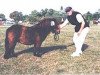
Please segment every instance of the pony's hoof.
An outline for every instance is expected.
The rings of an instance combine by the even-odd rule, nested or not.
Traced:
[[[34,56],[40,57],[43,56],[39,53],[34,53]]]
[[[15,54],[13,54],[12,57],[17,57],[17,55]]]
[[[12,55],[4,55],[4,59],[8,59],[12,57],[16,57],[18,56],[14,54]]]
[[[4,55],[4,59],[9,59],[11,56]]]

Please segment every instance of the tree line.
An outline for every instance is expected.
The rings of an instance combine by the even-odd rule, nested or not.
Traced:
[[[63,10],[63,6],[62,8],[61,6],[60,11],[57,11],[53,9],[49,9],[45,8],[47,9],[43,9],[40,11],[34,10],[30,13],[32,14],[27,15],[23,15],[23,13],[18,11],[11,12],[9,15],[9,17],[15,21],[17,23],[20,21],[24,21],[22,22],[27,21],[25,22],[29,21],[31,23],[35,22],[41,19],[41,18],[48,17],[55,17],[59,19],[60,18],[65,17],[66,13],[65,15],[65,12],[60,12]],[[89,21],[93,20],[94,19],[99,19],[100,17],[100,9],[98,9],[98,11],[94,13],[92,13],[88,11],[88,12],[84,14],[84,17]],[[6,21],[6,18],[4,14],[2,12],[0,15],[0,19],[3,19],[1,20]]]

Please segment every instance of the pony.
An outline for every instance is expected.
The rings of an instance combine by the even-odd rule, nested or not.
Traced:
[[[39,51],[41,47],[41,45],[42,43],[50,32],[54,33],[55,35],[60,33],[60,29],[59,26],[60,22],[56,21],[58,20],[54,18],[45,18],[41,20],[39,22],[33,26],[29,27],[23,25],[17,24],[13,25],[6,30],[5,45],[5,49],[4,58],[7,59],[11,58],[12,57],[17,57],[14,51],[15,47],[17,43],[17,42],[25,45],[30,45],[34,44],[34,48],[32,49],[36,51],[32,53],[34,53],[34,56],[41,56],[39,55]]]

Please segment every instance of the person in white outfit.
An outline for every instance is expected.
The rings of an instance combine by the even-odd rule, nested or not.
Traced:
[[[73,54],[71,56],[75,57],[76,56],[80,56],[81,53],[82,55],[82,49],[81,51],[82,47],[82,46],[85,40],[86,36],[89,31],[89,24],[82,15],[82,14],[78,12],[73,10],[72,7],[66,7],[65,10],[67,17],[65,21],[60,25],[60,28],[62,28],[68,24],[69,22],[73,25],[75,25],[75,32],[73,37],[73,41],[75,45],[76,49],[75,53],[74,51]]]

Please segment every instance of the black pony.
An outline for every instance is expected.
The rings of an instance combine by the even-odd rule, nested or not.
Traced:
[[[14,51],[14,49],[17,43],[18,42],[25,45],[30,45],[34,44],[34,50],[36,50],[35,53],[33,54],[39,56],[39,52],[37,50],[39,50],[41,46],[42,43],[50,32],[52,32],[56,34],[59,34],[60,32],[59,25],[60,21],[59,23],[55,18],[44,18],[44,19],[38,22],[39,23],[31,27],[27,27],[22,25],[17,24],[19,25],[14,25],[10,27],[6,30],[5,47],[5,51],[4,58],[6,59],[10,59],[8,58],[13,57],[15,56]]]

